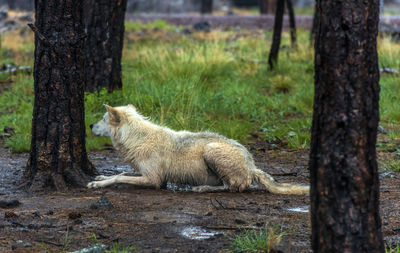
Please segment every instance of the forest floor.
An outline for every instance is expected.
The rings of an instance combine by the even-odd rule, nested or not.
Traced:
[[[125,246],[134,245],[139,247],[139,252],[228,252],[232,238],[236,234],[248,229],[261,230],[265,224],[278,225],[286,235],[279,249],[282,252],[310,252],[310,203],[308,197],[276,195],[265,192],[223,193],[209,193],[203,194],[188,192],[188,187],[170,185],[167,189],[160,190],[137,188],[130,186],[111,187],[104,189],[77,189],[66,192],[43,192],[32,194],[18,189],[17,182],[21,177],[28,158],[28,153],[12,153],[0,147],[0,199],[17,199],[21,205],[8,208],[0,208],[0,252],[69,252],[93,245],[95,241],[108,245],[118,242]],[[307,183],[309,179],[307,151],[277,149],[269,151],[269,147],[265,142],[255,141],[248,145],[260,168],[272,174],[278,181]],[[381,173],[381,213],[384,237],[387,242],[400,241],[400,172],[385,171]],[[103,151],[90,152],[88,156],[101,174],[110,175],[132,170],[117,155],[111,148]],[[379,152],[379,160],[393,159],[394,152]]]

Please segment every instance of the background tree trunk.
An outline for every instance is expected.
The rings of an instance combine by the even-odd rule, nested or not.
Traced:
[[[291,42],[292,48],[296,49],[297,47],[297,41],[296,30],[296,26],[295,15],[293,7],[292,2],[291,0],[286,0],[287,8],[289,16],[290,30]]]
[[[260,14],[270,14],[275,12],[276,8],[275,0],[259,0]]]
[[[85,90],[91,92],[106,88],[110,92],[114,90],[122,88],[121,67],[121,62],[123,46],[124,32],[124,24],[127,0],[84,0],[84,23],[86,32],[88,36],[85,42],[84,52],[85,56],[85,81],[86,83]]]
[[[259,0],[260,14],[266,14],[270,13],[267,11],[269,11],[268,6],[269,8],[269,1],[267,0]]]
[[[32,135],[30,155],[23,180],[31,190],[39,190],[46,187],[56,188],[58,190],[64,190],[71,186],[85,186],[89,176],[97,173],[88,159],[85,147],[84,96],[83,59],[81,49],[83,45],[84,32],[82,21],[82,9],[81,0],[35,0],[35,17],[37,29],[35,39],[34,88],[35,95],[32,125]]]
[[[377,51],[377,41],[379,13],[379,0],[370,1],[352,0],[337,1],[331,0],[318,0],[317,3],[320,14],[315,46],[315,98],[310,159],[311,181],[311,197],[312,247],[314,252],[384,252],[379,211],[379,178],[376,157],[376,142],[379,117],[379,77]]]
[[[285,0],[277,0],[277,3],[275,17],[274,22],[273,39],[269,56],[268,61],[271,70],[272,69],[273,69],[275,64],[277,63],[280,45],[282,29],[283,21],[284,10],[284,6]]]
[[[212,13],[213,0],[202,0],[201,7],[201,13],[203,14]]]

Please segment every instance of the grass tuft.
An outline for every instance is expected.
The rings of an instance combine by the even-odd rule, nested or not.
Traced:
[[[385,245],[385,253],[400,253],[400,244],[399,242],[395,243],[390,243],[390,242]]]
[[[280,229],[276,226],[270,226],[266,225],[264,229],[258,231],[252,230],[245,231],[234,237],[231,246],[231,250],[234,252],[266,252],[266,253],[275,251],[277,247],[281,242],[286,233],[280,231]]]

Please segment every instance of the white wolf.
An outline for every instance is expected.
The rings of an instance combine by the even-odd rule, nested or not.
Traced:
[[[159,188],[168,182],[192,185],[195,192],[234,191],[242,191],[249,188],[251,184],[255,183],[272,193],[305,195],[309,194],[309,186],[282,183],[278,183],[268,174],[256,168],[253,158],[246,148],[236,141],[212,132],[200,132],[196,133],[185,131],[176,131],[154,124],[138,113],[135,107],[131,105],[118,107],[112,107],[105,105],[107,111],[101,121],[90,126],[94,135],[110,136],[114,147],[118,150],[127,162],[141,173],[141,176],[127,176],[122,174],[114,176],[99,176],[92,182],[88,184],[88,188],[96,188],[118,183],[122,183]]]

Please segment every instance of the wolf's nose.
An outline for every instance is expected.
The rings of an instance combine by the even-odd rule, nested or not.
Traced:
[[[94,124],[90,124],[90,128],[92,129]]]

